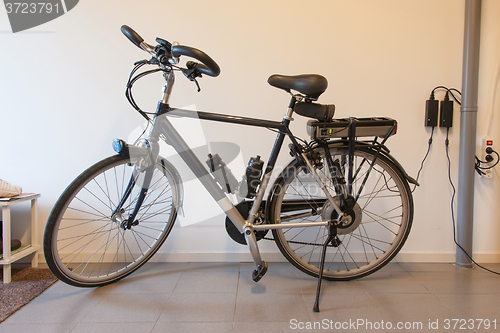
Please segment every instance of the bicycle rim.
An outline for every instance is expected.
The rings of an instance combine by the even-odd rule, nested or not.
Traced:
[[[73,182],[60,197],[49,218],[44,243],[45,254],[50,268],[64,282],[77,286],[99,286],[113,282],[133,272],[149,259],[162,245],[172,228],[176,218],[177,193],[173,176],[164,165],[157,163],[147,195],[135,219],[139,223],[128,229],[124,228],[121,221],[126,220],[133,211],[140,192],[144,172],[137,175],[136,184],[124,205],[118,220],[111,217],[121,199],[133,174],[134,167],[129,160],[116,155],[98,163],[86,171]]]
[[[323,278],[331,280],[348,280],[362,277],[372,273],[384,266],[399,252],[409,234],[413,213],[413,201],[407,182],[393,163],[383,156],[378,156],[372,170],[371,170],[354,209],[355,217],[350,225],[339,227],[337,244],[330,243],[327,248]],[[277,180],[270,210],[271,223],[299,223],[324,221],[337,217],[325,195],[311,173],[307,173],[294,160]],[[273,230],[275,241],[285,257],[298,268],[309,275],[318,277],[321,259],[322,247],[328,236],[327,227],[306,227],[304,228],[288,228]],[[375,155],[371,150],[355,150],[353,190],[354,196],[359,192]],[[317,148],[322,157],[322,162],[315,167],[318,174],[325,184],[332,196],[337,200],[338,196],[334,188],[322,150]],[[347,179],[347,148],[329,148],[333,159],[339,159],[342,169]]]

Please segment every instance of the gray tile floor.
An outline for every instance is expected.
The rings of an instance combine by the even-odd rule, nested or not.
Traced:
[[[500,331],[500,277],[477,268],[471,269],[458,268],[450,264],[391,263],[379,272],[359,280],[347,282],[323,282],[320,313],[312,312],[317,280],[302,273],[287,263],[270,263],[268,272],[258,284],[251,280],[252,263],[148,263],[136,273],[113,285],[95,289],[79,289],[58,282],[29,304],[0,324],[0,332],[74,333],[85,332],[127,333],[158,332],[317,332],[328,331],[369,332],[400,331],[397,325],[407,326],[406,332],[491,332]],[[487,266],[500,271],[500,264]]]

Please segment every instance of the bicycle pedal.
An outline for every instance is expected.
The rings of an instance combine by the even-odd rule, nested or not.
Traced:
[[[258,265],[257,269],[253,271],[252,276],[252,280],[253,278],[254,282],[258,282],[265,274],[267,272],[268,266],[266,262],[264,261],[262,261],[260,265]]]

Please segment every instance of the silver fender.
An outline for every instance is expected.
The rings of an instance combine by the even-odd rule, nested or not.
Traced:
[[[184,217],[183,204],[184,192],[182,179],[179,173],[175,167],[166,159],[158,155],[157,162],[159,164],[171,173],[174,179],[174,184],[172,184],[175,190],[176,196],[172,199],[174,199],[174,204],[179,215]]]

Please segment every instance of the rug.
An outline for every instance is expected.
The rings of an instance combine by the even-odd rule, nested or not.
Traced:
[[[12,282],[4,285],[1,279],[0,292],[0,324],[11,315],[34,299],[54,283],[57,279],[51,272],[49,269],[32,268],[26,268],[20,269],[12,268]]]

